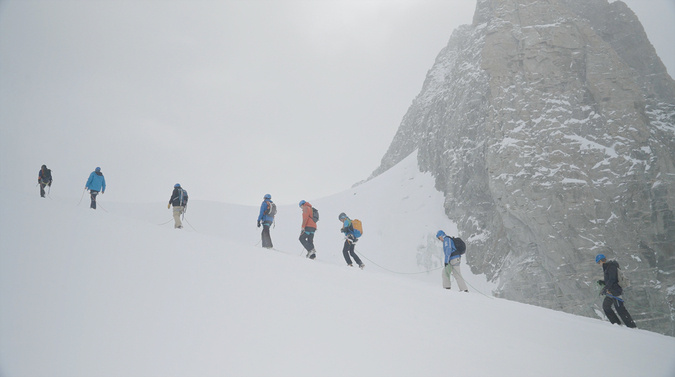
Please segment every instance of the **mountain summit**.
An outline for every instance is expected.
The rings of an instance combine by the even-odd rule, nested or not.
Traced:
[[[437,187],[445,193],[445,210],[473,251],[466,256],[474,273],[484,273],[499,285],[496,296],[577,314],[596,317],[601,314],[595,282],[603,273],[593,260],[598,252],[617,260],[633,283],[623,296],[639,327],[675,336],[675,214],[675,81],[670,77],[634,13],[622,1],[592,0],[478,0],[473,23],[456,29],[428,73],[422,90],[409,108],[375,175],[382,173],[416,150],[421,170],[433,173]]]

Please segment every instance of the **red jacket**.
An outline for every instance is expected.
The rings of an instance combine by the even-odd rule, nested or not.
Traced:
[[[317,224],[313,220],[313,212],[311,204],[307,202],[304,203],[302,207],[303,214],[302,215],[302,228],[311,227],[316,229],[317,228]]]

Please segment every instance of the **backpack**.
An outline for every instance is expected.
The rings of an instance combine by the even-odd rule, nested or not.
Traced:
[[[358,238],[363,234],[362,222],[360,220],[356,219],[355,219],[351,222],[354,231],[354,235],[357,239]]]
[[[623,271],[620,267],[617,267],[618,281],[619,286],[624,289],[630,287],[631,283],[630,284],[630,279],[628,279]]]
[[[51,171],[50,169],[45,169],[45,170],[41,176],[41,181],[44,183],[48,183],[52,180]]]
[[[455,246],[456,251],[461,255],[465,254],[466,250],[466,245],[464,241],[461,238],[457,237],[450,237],[452,240]]]
[[[181,206],[185,206],[187,205],[188,197],[187,191],[181,188],[180,190],[181,190],[178,197],[180,205]]]
[[[312,219],[314,222],[318,222],[319,220],[319,213],[317,209],[313,207],[312,206],[312,211],[313,211],[312,215]]]
[[[277,213],[277,208],[275,204],[271,201],[269,201],[268,206],[265,212],[265,216],[266,215],[274,217]]]

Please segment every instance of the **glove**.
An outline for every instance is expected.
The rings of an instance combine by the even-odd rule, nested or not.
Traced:
[[[597,283],[598,285],[603,286],[605,285],[605,281],[603,280],[598,280]]]
[[[169,208],[170,210],[171,204],[170,202],[167,206],[168,210]]]
[[[261,225],[260,221],[257,221],[257,226],[259,229]]]

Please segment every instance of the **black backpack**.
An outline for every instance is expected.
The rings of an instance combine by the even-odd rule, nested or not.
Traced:
[[[461,238],[457,237],[450,237],[452,240],[455,246],[457,252],[461,255],[465,254],[466,250],[466,245],[464,241]]]
[[[312,212],[313,210],[312,217],[312,218],[314,222],[318,222],[319,220],[319,212],[316,208],[312,207]]]

